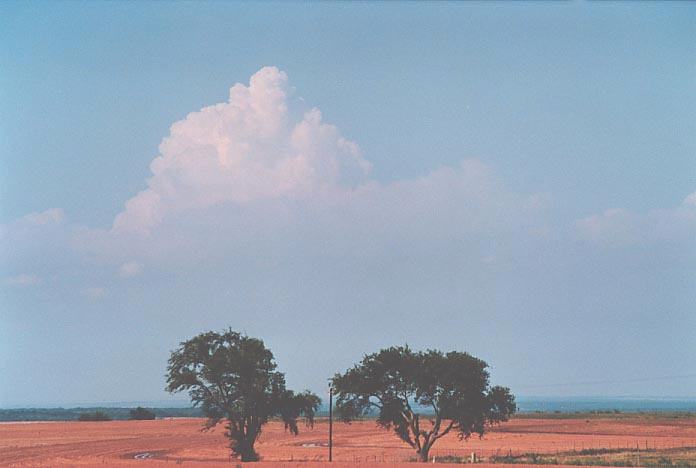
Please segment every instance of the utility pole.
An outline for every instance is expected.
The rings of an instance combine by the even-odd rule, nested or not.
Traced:
[[[329,446],[328,444],[329,450],[329,459],[328,457],[329,462],[332,462],[332,422],[333,424],[332,418],[333,396],[333,388],[330,384],[329,389]]]

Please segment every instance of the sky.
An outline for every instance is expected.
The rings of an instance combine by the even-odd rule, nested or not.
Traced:
[[[179,399],[164,392],[167,357],[179,343],[203,331],[230,328],[264,339],[292,388],[326,394],[328,378],[370,353],[391,345],[466,351],[489,362],[492,383],[507,386],[517,395],[696,397],[696,9],[694,2],[561,2],[366,3],[6,2],[0,3],[0,205],[0,407]]]

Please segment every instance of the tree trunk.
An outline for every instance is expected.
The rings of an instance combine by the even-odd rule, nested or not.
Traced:
[[[234,452],[238,454],[241,458],[241,462],[253,462],[259,460],[259,456],[255,451],[253,446],[255,442],[252,440],[244,439],[240,439],[233,442],[233,448]]]
[[[257,453],[252,449],[251,450],[247,452],[241,453],[241,461],[244,462],[252,462],[259,461],[259,457]]]
[[[430,447],[424,446],[423,446],[418,453],[419,455],[419,460],[422,462],[428,462],[429,460],[429,451]]]

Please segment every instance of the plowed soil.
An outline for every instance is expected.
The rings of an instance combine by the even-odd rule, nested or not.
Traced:
[[[0,423],[0,466],[64,466],[115,465],[152,467],[173,464],[213,466],[229,466],[230,462],[238,464],[237,460],[231,458],[222,426],[210,431],[201,431],[203,419],[178,418],[152,421],[68,422]],[[516,419],[492,430],[482,439],[475,437],[462,442],[453,433],[440,440],[430,453],[438,462],[450,457],[470,458],[472,452],[485,461],[495,455],[531,453],[557,453],[575,450],[632,448],[647,449],[665,449],[696,446],[696,418],[636,417],[579,419]],[[415,453],[391,433],[376,426],[374,422],[367,420],[350,424],[334,423],[334,446],[333,455],[335,467],[401,464],[413,460]],[[282,424],[274,422],[267,425],[257,445],[257,450],[264,462],[256,465],[297,466],[311,462],[315,466],[324,465],[328,458],[328,422],[320,419],[313,428],[304,428],[298,437],[284,431]]]

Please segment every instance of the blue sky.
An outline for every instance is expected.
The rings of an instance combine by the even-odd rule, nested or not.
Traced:
[[[291,385],[323,392],[325,379],[378,347],[394,344],[467,350],[490,362],[494,380],[521,394],[696,396],[696,360],[696,242],[696,7],[690,3],[589,2],[529,3],[79,3],[2,3],[0,10],[0,170],[1,278],[0,353],[0,405],[165,399],[163,376],[168,350],[197,332],[229,326],[266,339]],[[614,379],[616,383],[543,387],[552,384]],[[652,382],[622,382],[644,377],[678,377]]]

